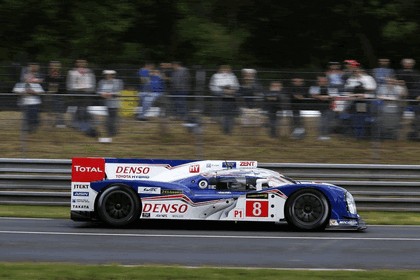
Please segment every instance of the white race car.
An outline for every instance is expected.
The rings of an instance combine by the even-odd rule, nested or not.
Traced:
[[[213,160],[195,161],[189,160],[135,159],[96,158],[73,158],[72,163],[71,206],[71,218],[76,221],[98,220],[117,227],[122,227],[143,219],[211,220],[230,221],[247,221],[280,223],[285,222],[300,230],[321,230],[327,227],[337,227],[362,230],[367,227],[357,213],[355,202],[351,194],[343,188],[329,184],[304,182],[297,182],[271,170],[258,168],[256,161],[235,161]]]

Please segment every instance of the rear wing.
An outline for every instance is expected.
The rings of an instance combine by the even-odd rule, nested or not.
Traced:
[[[127,159],[105,158],[72,158],[72,182],[79,182],[77,183],[98,181],[106,179],[141,180],[172,181],[183,178],[206,172],[226,169],[245,168],[256,168],[258,163],[255,161],[237,161],[215,160],[206,160],[202,161],[192,160],[176,160],[154,159]]]

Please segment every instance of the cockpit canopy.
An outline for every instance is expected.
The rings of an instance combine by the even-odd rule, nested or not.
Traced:
[[[270,170],[257,168],[255,169],[235,169],[223,170],[212,172],[208,174],[201,174],[208,178],[208,182],[209,188],[213,188],[218,190],[235,191],[243,191],[260,190],[264,188],[278,187],[278,186],[295,183],[294,181],[282,175],[277,172]]]

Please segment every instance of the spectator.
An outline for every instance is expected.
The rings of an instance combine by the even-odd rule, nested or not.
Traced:
[[[41,74],[40,69],[40,65],[37,63],[29,63],[27,67],[23,70],[22,82],[27,83],[37,83],[42,84],[44,81],[44,76]]]
[[[117,128],[116,126],[118,118],[118,110],[120,106],[120,100],[119,102],[120,93],[123,88],[123,84],[122,80],[115,78],[116,71],[112,70],[103,70],[104,78],[99,81],[97,89],[97,93],[100,94],[104,101],[107,111],[106,125],[107,137],[103,137],[99,138],[99,142],[104,143],[111,143],[113,138],[117,133]]]
[[[92,117],[88,112],[87,108],[90,104],[91,98],[95,91],[96,81],[94,73],[88,68],[87,69],[88,64],[86,60],[82,59],[78,59],[75,63],[75,68],[68,71],[67,80],[66,80],[68,92],[74,95],[75,99],[75,104],[77,108],[73,118],[73,127],[80,130],[87,135],[91,137],[97,137],[97,132],[92,122]]]
[[[354,67],[351,76],[347,80],[345,84],[345,91],[353,94],[353,97],[360,98],[374,98],[374,92],[377,87],[377,85],[373,77],[367,74],[364,70],[359,67]],[[360,64],[354,64],[358,66]]]
[[[221,110],[222,104],[222,98],[224,94],[225,89],[228,88],[234,89],[236,92],[239,88],[239,83],[237,78],[231,69],[230,65],[221,65],[216,73],[212,75],[209,83],[209,87],[212,94],[214,98],[212,100],[212,106],[211,110],[213,119],[218,119],[222,114]]]
[[[386,84],[388,78],[395,77],[395,71],[389,67],[390,63],[390,60],[386,58],[382,58],[378,60],[378,68],[373,69],[373,76],[378,86],[380,86],[384,84]]]
[[[420,73],[414,69],[415,64],[415,60],[410,58],[404,58],[401,63],[403,68],[397,71],[397,79],[404,81],[407,88],[408,93],[407,97],[408,101],[408,104],[411,108],[414,114],[414,117],[411,124],[411,131],[408,133],[407,138],[414,141],[420,141]]]
[[[61,72],[61,63],[57,61],[52,61],[49,63],[48,74],[45,80],[45,83],[48,95],[46,97],[47,108],[48,112],[53,113],[54,119],[53,125],[58,128],[64,128],[65,126],[64,117],[65,109],[65,101],[63,95],[65,91],[65,87],[64,78]]]
[[[143,121],[148,120],[146,116],[150,109],[159,97],[161,97],[163,93],[165,87],[164,86],[164,80],[162,79],[160,71],[156,69],[151,69],[153,70],[150,70],[148,91],[142,92],[141,95],[141,109],[139,117],[139,120]]]
[[[401,100],[407,96],[407,90],[404,81],[400,81],[391,77],[386,79],[384,84],[380,84],[377,90],[377,97],[380,101],[380,107],[379,112],[378,125],[381,138],[386,139],[396,139],[398,138],[402,115],[403,113],[403,108]]]
[[[193,97],[190,103],[190,109],[189,113],[188,122],[183,125],[187,127],[188,131],[198,134],[201,134],[202,131],[201,122],[202,124],[201,117],[205,109],[205,102],[204,95],[207,93],[205,92],[206,86],[206,70],[200,65],[194,65],[193,69],[195,73],[194,78],[194,84]]]
[[[343,88],[344,84],[343,77],[343,71],[341,70],[340,63],[338,62],[330,62],[329,65],[327,72],[326,70],[326,75],[328,79],[329,87],[336,88],[340,92]]]
[[[319,140],[330,140],[331,125],[334,118],[334,111],[332,110],[332,106],[333,98],[338,95],[338,89],[329,85],[327,76],[318,76],[317,79],[316,85],[310,87],[309,90],[310,95],[317,101],[316,105],[321,114],[319,121]]]
[[[143,98],[150,95],[150,71],[155,69],[155,65],[154,64],[150,62],[146,62],[142,68],[138,71],[139,83],[139,94],[138,92],[139,99],[139,108],[141,107],[143,102]],[[140,120],[145,120],[143,115],[142,117],[142,111],[140,111],[137,115],[137,119]]]
[[[40,65],[37,63],[30,62],[32,63],[28,63],[28,64],[26,67],[22,68],[20,81],[24,83],[25,83],[29,80],[33,83],[42,83],[43,81],[43,76],[40,71]]]
[[[160,70],[161,78],[164,80],[165,84],[165,88],[169,88],[170,84],[170,82],[172,74],[172,64],[170,63],[160,63],[159,70]]]
[[[356,138],[365,138],[371,136],[377,136],[373,133],[378,131],[373,129],[377,123],[374,122],[377,121],[377,104],[371,100],[375,97],[375,91],[377,87],[376,83],[373,77],[367,74],[357,65],[353,70],[352,74],[345,83],[345,90],[351,96],[352,100],[348,108],[349,118],[349,123],[351,130]]]
[[[25,132],[31,133],[35,132],[38,127],[40,123],[39,116],[39,109],[41,102],[42,104],[39,94],[44,93],[42,86],[40,85],[41,79],[35,77],[35,71],[33,71],[36,67],[33,68],[29,67],[31,70],[26,73],[24,79],[25,83],[17,83],[12,91],[21,95],[18,104],[22,109],[24,116],[24,120],[22,130]]]
[[[173,98],[172,107],[173,105],[173,112],[176,118],[183,120],[187,120],[187,101],[186,97],[189,95],[191,87],[191,82],[189,70],[181,65],[181,63],[176,61],[172,63],[173,68],[171,80],[171,86]]]
[[[230,65],[221,65],[217,73],[213,74],[210,80],[209,86],[212,93],[215,98],[213,104],[214,113],[217,118],[221,117],[222,123],[223,132],[226,134],[230,134],[233,128],[235,116],[237,115],[237,95],[239,87],[239,84],[236,76],[232,73]]]
[[[240,88],[240,95],[242,100],[241,105],[241,124],[245,126],[251,126],[253,127],[261,125],[262,121],[261,111],[262,103],[264,99],[264,95],[262,87],[258,82],[256,78],[256,69],[242,69],[242,78]]]
[[[278,136],[277,128],[278,124],[278,111],[282,110],[287,102],[286,97],[283,92],[283,84],[279,81],[271,81],[269,89],[265,94],[264,98],[265,104],[265,108],[267,112],[268,116],[268,121],[269,131],[270,137],[275,138]]]
[[[303,139],[306,133],[303,121],[301,115],[300,111],[307,100],[307,94],[308,90],[305,86],[305,79],[298,77],[294,77],[296,78],[292,78],[290,87],[289,88],[290,97],[292,114],[292,133],[291,137],[294,139]]]

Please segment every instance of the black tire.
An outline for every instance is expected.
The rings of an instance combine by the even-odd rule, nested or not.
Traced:
[[[128,187],[119,185],[115,185],[108,188],[102,193],[100,195],[97,202],[98,215],[100,220],[114,227],[121,227],[129,225],[139,220],[141,212],[140,207],[141,205],[140,200],[136,194]]]
[[[285,209],[285,216],[288,223],[296,229],[308,231],[316,231],[325,229],[329,220],[330,206],[325,196],[319,191],[312,189],[304,189],[296,192],[291,195],[286,202]]]

